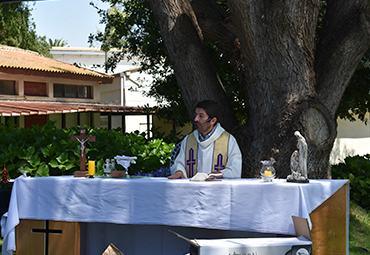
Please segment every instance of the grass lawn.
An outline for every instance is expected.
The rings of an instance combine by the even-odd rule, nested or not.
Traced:
[[[366,210],[358,206],[352,202],[350,204],[350,224],[349,229],[350,227],[349,240],[349,255],[357,255],[370,254],[370,210]],[[1,255],[1,248],[3,241],[0,237],[0,255]]]
[[[350,224],[349,229],[350,227],[349,244],[349,252],[351,255],[364,254],[370,254],[370,210],[365,210],[360,207],[356,204],[351,202],[350,205]]]

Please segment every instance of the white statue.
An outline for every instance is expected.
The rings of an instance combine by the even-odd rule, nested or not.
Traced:
[[[305,138],[301,135],[299,131],[297,131],[293,134],[297,137],[298,141],[297,147],[299,150],[299,164],[300,170],[302,175],[307,179],[307,144]]]
[[[297,137],[298,142],[297,145],[298,150],[295,150],[292,154],[290,160],[290,166],[292,173],[291,175],[288,175],[287,180],[289,181],[304,182],[308,182],[307,169],[307,144],[305,138],[301,135],[299,131],[297,131],[293,134]]]

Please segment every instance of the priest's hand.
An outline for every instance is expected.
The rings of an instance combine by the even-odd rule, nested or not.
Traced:
[[[173,175],[169,176],[168,175],[168,179],[177,179],[184,178],[183,172],[181,171],[176,171]]]
[[[211,173],[207,176],[209,177],[205,180],[221,179],[223,178],[223,173]]]

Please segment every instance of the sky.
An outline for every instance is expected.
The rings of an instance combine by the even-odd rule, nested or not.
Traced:
[[[108,10],[109,4],[103,3],[99,0],[45,0],[43,1],[29,2],[29,5],[32,10],[31,12],[33,20],[36,26],[36,33],[40,36],[46,36],[46,38],[57,39],[62,39],[68,42],[67,46],[74,47],[89,47],[88,39],[89,33],[95,33],[98,29],[102,31],[104,29],[104,25],[99,24],[100,18],[95,8],[88,3],[92,2],[101,7]],[[99,43],[95,43],[93,46],[98,47]]]

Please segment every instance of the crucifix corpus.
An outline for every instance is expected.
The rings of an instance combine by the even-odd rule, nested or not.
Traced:
[[[86,142],[95,142],[95,136],[87,136],[86,133],[86,127],[81,127],[80,130],[80,135],[78,136],[71,136],[71,141],[78,141],[80,144],[80,171],[75,171],[74,176],[75,177],[87,177],[85,176],[89,173],[86,170]]]

